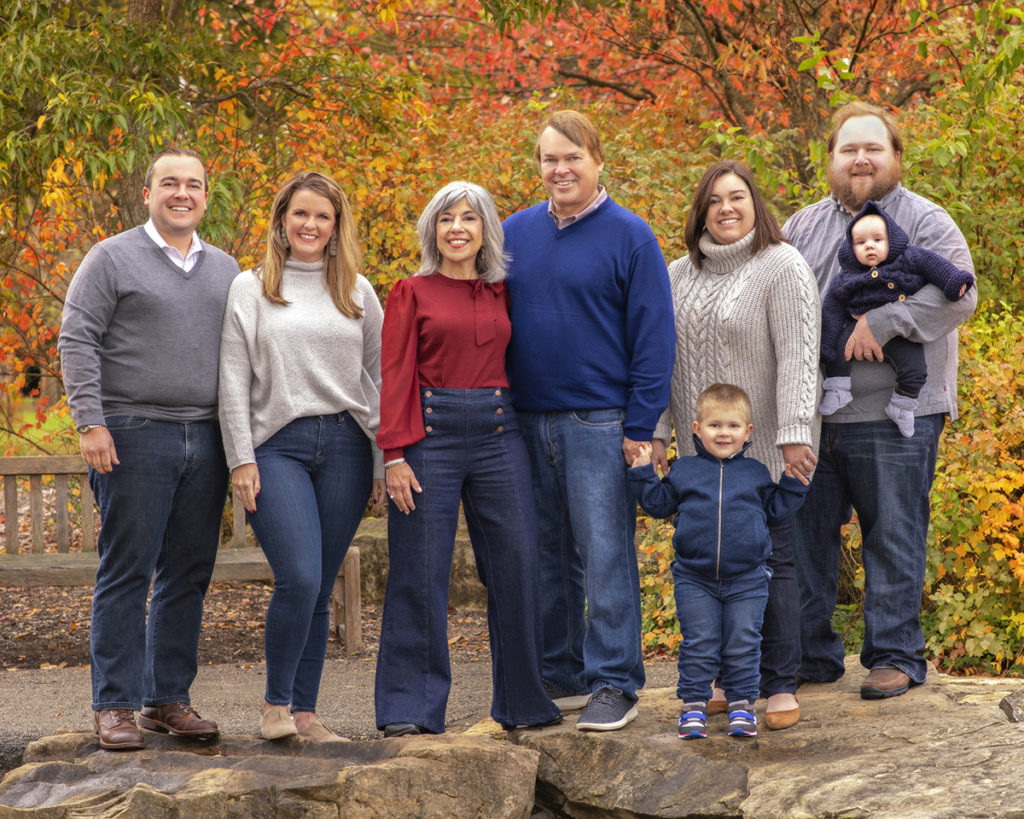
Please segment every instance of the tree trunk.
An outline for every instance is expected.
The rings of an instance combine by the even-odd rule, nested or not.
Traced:
[[[126,0],[126,16],[127,22],[133,25],[145,25],[157,23],[162,20],[162,0]]]

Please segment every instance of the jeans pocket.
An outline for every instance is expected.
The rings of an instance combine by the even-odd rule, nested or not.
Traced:
[[[568,413],[570,418],[579,425],[592,428],[605,428],[622,427],[624,416],[624,411],[620,409],[592,409],[590,410],[573,410]]]
[[[105,424],[110,431],[128,431],[142,429],[150,424],[150,419],[141,416],[123,415],[110,416],[105,418]]]
[[[336,417],[337,420],[336,425],[340,431],[356,441],[368,437],[356,420],[348,413],[339,413]]]

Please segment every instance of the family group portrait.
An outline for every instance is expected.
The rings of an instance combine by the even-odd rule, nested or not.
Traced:
[[[1005,3],[680,0],[425,0],[143,0],[0,4],[0,311],[0,467],[5,493],[0,531],[0,816],[801,816],[1012,816],[1024,811],[1017,761],[1024,744],[1024,433],[1022,357],[1024,12]]]

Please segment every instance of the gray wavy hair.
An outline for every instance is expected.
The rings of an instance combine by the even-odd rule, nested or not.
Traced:
[[[510,257],[504,252],[502,225],[493,199],[483,187],[466,181],[455,181],[446,185],[436,193],[419,218],[416,226],[421,248],[421,261],[418,275],[430,275],[437,272],[440,258],[440,253],[436,239],[436,227],[439,216],[464,198],[481,219],[483,228],[482,245],[476,257],[476,268],[480,279],[488,283],[496,283],[505,280]]]

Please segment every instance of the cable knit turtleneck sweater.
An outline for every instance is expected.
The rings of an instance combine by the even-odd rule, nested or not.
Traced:
[[[364,276],[357,276],[354,297],[364,316],[350,319],[338,311],[323,283],[323,262],[304,263],[288,258],[283,270],[282,295],[289,304],[275,304],[263,297],[261,281],[250,270],[239,275],[230,286],[221,342],[219,395],[222,432],[229,468],[255,462],[254,449],[291,421],[303,417],[349,412],[374,446],[374,477],[383,477],[383,460],[374,440],[379,424],[380,352],[383,312],[372,286]]]
[[[744,389],[751,399],[754,430],[749,455],[766,464],[777,482],[784,470],[781,444],[817,445],[820,306],[814,274],[799,253],[788,244],[773,244],[753,257],[751,253],[754,232],[729,245],[717,245],[706,231],[699,242],[706,257],[700,270],[694,267],[688,255],[668,266],[675,313],[677,344],[669,409],[662,416],[654,436],[668,441],[670,417],[676,428],[678,455],[695,455],[690,433],[698,393],[714,382],[732,383]]]

